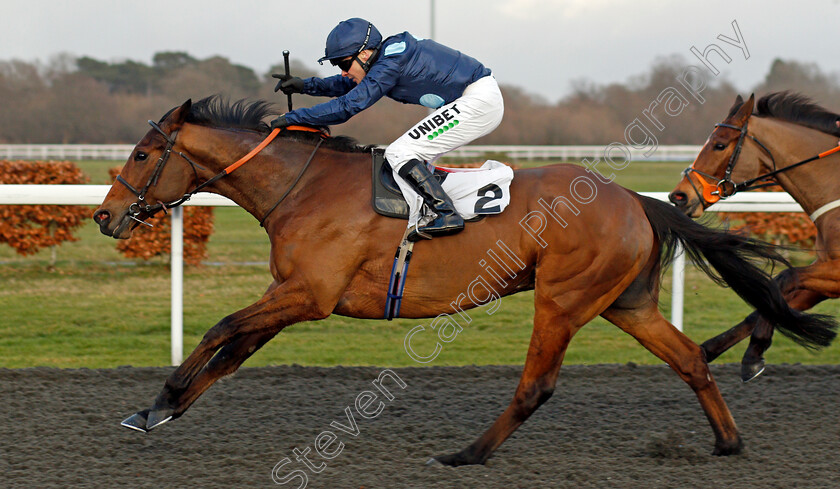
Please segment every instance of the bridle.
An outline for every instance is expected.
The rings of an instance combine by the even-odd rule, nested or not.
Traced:
[[[155,204],[149,204],[146,200],[146,195],[149,189],[157,184],[161,174],[173,150],[179,130],[174,131],[168,135],[153,120],[147,122],[166,140],[167,144],[157,163],[153,172],[142,189],[138,190],[123,178],[122,175],[118,175],[116,180],[126,187],[138,200],[129,206],[127,215],[131,219],[149,227],[154,227],[138,217],[141,213],[145,213],[150,217],[162,210],[165,214],[168,209],[180,206],[187,201],[195,194],[224,177],[252,158],[268,145],[279,133],[281,129],[275,129],[256,147],[249,153],[204,182],[199,184],[192,190],[184,194],[178,199],[168,202],[159,201]],[[300,130],[320,133],[321,137],[297,177],[281,197],[266,213],[259,221],[262,227],[266,219],[290,193],[300,180],[306,171],[319,147],[327,136],[323,131],[313,128],[298,126],[287,126],[285,130]],[[193,161],[181,151],[175,153],[189,163],[197,181],[199,178],[197,168],[207,170]]]
[[[696,161],[682,173],[700,198],[706,203],[710,205],[729,197],[740,191],[747,191],[770,186],[777,186],[777,182],[756,183],[773,178],[777,175],[830,155],[840,151],[840,145],[834,147],[821,153],[780,169],[776,169],[776,163],[773,154],[763,143],[753,136],[747,133],[748,121],[741,127],[723,123],[716,124],[714,128],[721,127],[728,128],[740,131],[739,140],[725,170],[723,178],[716,183],[711,183],[718,177],[699,171],[694,168]],[[739,157],[745,138],[748,137],[757,143],[771,158],[773,170],[767,173],[740,183],[735,183],[730,176]],[[814,220],[831,206],[840,201],[835,201],[823,206],[810,216]],[[700,184],[701,190],[695,186],[693,179],[689,177],[693,173]]]
[[[699,197],[710,205],[729,197],[740,191],[746,191],[764,187],[778,185],[774,182],[755,184],[757,182],[771,178],[778,174],[802,163],[777,170],[774,155],[762,142],[752,135],[748,134],[748,121],[741,127],[723,123],[715,124],[715,128],[721,127],[733,129],[740,132],[738,140],[725,170],[723,178],[714,183],[717,177],[693,168],[696,161],[682,172]],[[737,184],[732,180],[731,175],[738,160],[744,143],[747,137],[754,141],[772,160],[773,171],[745,181]],[[701,187],[699,190],[690,175],[694,174]]]
[[[160,210],[166,211],[170,208],[180,206],[201,189],[219,178],[215,177],[199,185],[192,191],[185,194],[180,198],[166,203],[159,201],[151,206],[146,200],[146,195],[149,189],[157,184],[160,176],[172,152],[179,130],[174,131],[168,136],[155,121],[149,120],[148,123],[166,140],[167,144],[157,163],[153,172],[142,189],[138,190],[120,175],[115,179],[139,199],[130,205],[128,211],[128,217],[146,226],[152,227],[154,226],[137,217],[143,212],[151,217]],[[197,180],[199,179],[197,168],[206,169],[193,161],[183,152],[178,152],[177,154],[189,163]]]

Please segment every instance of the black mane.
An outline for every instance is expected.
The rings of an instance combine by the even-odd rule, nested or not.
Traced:
[[[241,99],[232,103],[224,97],[217,94],[202,99],[192,104],[185,122],[208,126],[226,128],[245,129],[267,134],[270,130],[269,125],[263,119],[280,114],[273,103],[262,100],[253,100]],[[327,137],[322,145],[335,150],[347,152],[370,152],[371,146],[360,145],[355,139],[345,136]],[[303,131],[284,130],[277,136],[292,140],[316,143],[321,137],[319,133]],[[317,127],[318,129],[329,135],[329,127]],[[161,118],[162,122],[174,110],[174,108]]]
[[[275,113],[273,105],[263,100],[250,101],[243,99],[231,103],[225,98],[219,95],[214,95],[202,99],[192,104],[185,121],[189,123],[218,127],[223,127],[247,129],[262,132],[268,132],[268,125],[261,120]]]
[[[840,117],[815,103],[809,98],[799,94],[784,91],[769,94],[758,100],[754,115],[772,117],[808,127],[833,135],[840,136],[840,129],[836,127],[836,122]]]

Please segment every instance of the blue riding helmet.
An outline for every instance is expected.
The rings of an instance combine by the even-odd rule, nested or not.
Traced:
[[[366,49],[373,49],[378,47],[382,41],[382,37],[380,33],[372,23],[360,18],[352,18],[345,21],[340,22],[330,33],[327,38],[325,52],[325,56],[318,60],[320,65],[326,60],[333,60],[355,55]]]

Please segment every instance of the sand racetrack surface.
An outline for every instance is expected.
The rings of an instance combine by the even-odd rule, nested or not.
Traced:
[[[691,390],[665,366],[604,365],[563,367],[555,394],[484,465],[453,468],[424,466],[429,456],[459,450],[479,436],[505,408],[515,390],[521,366],[393,369],[406,386],[402,389],[385,376],[381,385],[395,397],[391,401],[371,384],[384,368],[249,367],[215,385],[182,417],[145,434],[120,427],[118,422],[138,409],[149,406],[171,368],[124,368],[105,370],[64,370],[40,368],[0,371],[0,487],[181,488],[221,488],[304,487],[315,488],[590,488],[840,488],[840,366],[771,365],[757,381],[741,385],[737,365],[713,366],[713,372],[743,435],[747,451],[739,456],[713,457],[713,434]],[[380,393],[377,399],[361,396],[370,414],[383,402],[378,416],[362,419],[353,403],[364,392]],[[318,439],[322,449],[334,458],[326,460],[312,450],[321,432],[333,432]],[[293,451],[306,452],[313,469],[296,460]]]

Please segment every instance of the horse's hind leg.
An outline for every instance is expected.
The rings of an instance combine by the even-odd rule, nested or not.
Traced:
[[[521,378],[513,399],[505,411],[481,437],[465,449],[453,454],[434,457],[438,462],[453,466],[473,464],[483,464],[497,447],[531,415],[538,407],[549,399],[553,393],[562,360],[569,342],[580,326],[571,327],[561,315],[557,306],[551,299],[541,299],[539,295],[535,298],[536,308],[533,331],[525,364]]]
[[[740,453],[743,447],[735,422],[712,377],[700,347],[679,331],[660,314],[655,303],[651,301],[641,307],[629,309],[613,307],[604,312],[602,316],[636,338],[643,346],[668,364],[694,391],[713,429],[716,440],[713,455],[727,455]]]

